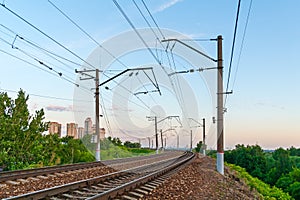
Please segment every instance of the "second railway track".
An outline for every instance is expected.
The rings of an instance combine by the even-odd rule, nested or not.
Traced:
[[[108,166],[113,167],[119,170],[123,168],[124,170],[124,165],[127,164],[135,162],[139,162],[144,160],[148,160],[157,157],[157,155],[151,155],[149,156],[133,157],[121,159],[108,160],[100,162],[81,163],[64,165],[39,168],[22,170],[8,171],[0,172],[0,183],[2,183],[6,181],[11,181],[19,179],[25,179],[30,177],[34,177],[47,175],[57,173],[72,171],[91,168],[99,167],[104,166]],[[160,156],[164,157],[164,155],[160,153],[159,157]]]
[[[195,155],[191,153],[185,153],[184,155],[166,159],[149,164],[115,172],[104,175],[62,185],[33,192],[13,197],[7,198],[8,199],[50,199],[54,200],[71,199],[112,199],[116,198],[121,199],[135,199],[125,195],[127,194],[132,195],[138,198],[146,194],[152,189],[154,188],[155,183],[146,184],[148,182],[160,177],[181,166],[191,160]]]

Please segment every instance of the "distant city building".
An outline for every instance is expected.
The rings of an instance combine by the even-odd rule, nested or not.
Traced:
[[[61,129],[62,125],[60,123],[56,122],[50,122],[48,128],[49,134],[58,134],[59,136],[60,138],[61,136]]]
[[[101,140],[105,138],[105,128],[100,128],[100,138]]]
[[[78,139],[77,128],[78,130],[78,125],[74,123],[67,123],[67,136],[71,136],[75,139]]]
[[[103,128],[99,128],[100,138],[100,139],[104,139],[105,137],[105,129]],[[93,125],[92,128],[93,132],[91,133],[96,134],[96,125]]]
[[[92,126],[92,134],[95,134],[96,132],[96,125],[94,123]],[[100,130],[100,129],[99,128],[99,130]]]
[[[89,117],[85,120],[84,125],[84,133],[87,134],[92,134],[93,133],[92,126],[92,121],[90,117]]]
[[[84,129],[83,127],[78,127],[78,128],[77,132],[78,136],[79,139],[83,138],[85,134]]]

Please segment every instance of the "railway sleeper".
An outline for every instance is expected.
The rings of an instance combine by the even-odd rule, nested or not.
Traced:
[[[123,194],[122,199],[131,200],[137,200],[137,198],[134,198],[130,196],[124,195]]]
[[[70,199],[86,199],[86,197],[78,196],[76,196],[68,194],[62,194],[62,196],[67,198]]]

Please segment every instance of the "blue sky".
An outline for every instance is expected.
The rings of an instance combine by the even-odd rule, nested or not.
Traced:
[[[228,97],[227,107],[228,111],[225,116],[226,123],[225,127],[226,147],[233,147],[236,143],[253,144],[259,144],[265,148],[287,147],[292,146],[300,147],[300,126],[298,122],[300,118],[300,92],[298,88],[300,84],[299,76],[300,72],[298,61],[300,40],[300,29],[298,25],[300,21],[300,15],[298,11],[300,2],[291,0],[285,1],[253,1],[250,17],[236,79],[235,75],[243,31],[250,1],[242,1],[237,36],[236,47],[233,62],[230,89],[235,78],[234,93]],[[161,28],[174,30],[192,38],[216,38],[220,33],[224,39],[223,49],[224,53],[224,84],[227,79],[234,25],[237,6],[237,1],[222,1],[170,0],[152,1],[144,0]],[[64,98],[70,100],[60,100],[30,96],[30,110],[42,108],[46,109],[46,119],[65,123],[75,120],[73,110],[74,86],[66,81],[15,59],[0,52],[1,72],[0,77],[0,88],[4,90],[12,90],[17,91],[20,87],[28,93]],[[28,1],[4,0],[6,6],[85,59],[98,47],[88,38],[65,18],[46,0],[38,1]],[[66,13],[86,31],[100,43],[104,42],[117,35],[132,30],[112,1],[58,1],[51,1]],[[1,24],[45,48],[81,64],[82,62],[14,16],[4,8],[0,6],[0,18]],[[205,116],[210,127],[211,149],[215,146],[213,136],[215,129],[211,121],[212,113],[204,80],[198,80],[196,75],[182,75],[194,91],[202,91],[204,106],[199,108],[201,112],[198,120]],[[155,94],[143,98],[151,108],[154,104],[152,97],[157,98],[157,102],[168,115],[180,113],[180,108],[172,98],[170,93],[166,92],[161,98]],[[68,67],[62,66],[19,40],[14,44],[26,52],[33,54],[54,64],[53,68],[74,79],[78,78],[74,71],[74,64]],[[132,1],[119,1],[120,5],[137,28],[143,28],[147,26]],[[133,61],[133,56],[121,57],[125,62],[132,66],[155,63],[145,50],[145,56],[139,56],[139,60]],[[131,102],[128,106],[135,111],[130,113],[135,123],[147,123],[146,119],[138,122],[138,119],[151,113],[144,109],[134,109],[135,105]],[[35,61],[0,41],[0,49],[38,65]],[[211,42],[200,42],[199,44],[211,57],[216,57],[216,45]],[[108,116],[117,114],[109,111],[114,109],[110,104],[112,95],[103,90]],[[10,33],[4,28],[0,26],[0,37],[12,43],[14,35]],[[201,138],[201,129],[194,129],[198,135],[194,143]],[[130,97],[134,103],[141,104],[136,98]],[[93,95],[88,95],[89,101],[93,101]],[[169,107],[165,104],[169,101],[174,103]],[[201,95],[196,93],[197,100],[201,99]],[[171,133],[170,145],[174,140]],[[131,136],[139,137],[132,131]],[[135,0],[141,6],[141,1]],[[105,119],[100,120],[105,125]],[[9,92],[12,97],[16,94]]]

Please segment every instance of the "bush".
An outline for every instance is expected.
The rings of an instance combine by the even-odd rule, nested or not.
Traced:
[[[257,178],[252,177],[244,168],[231,164],[227,164],[230,168],[238,172],[239,176],[244,179],[246,180],[247,185],[249,185],[251,189],[254,188],[262,195],[264,199],[269,200],[288,200],[293,198],[289,195],[290,194],[284,192],[280,189],[276,187],[275,186],[271,187],[267,184]]]

